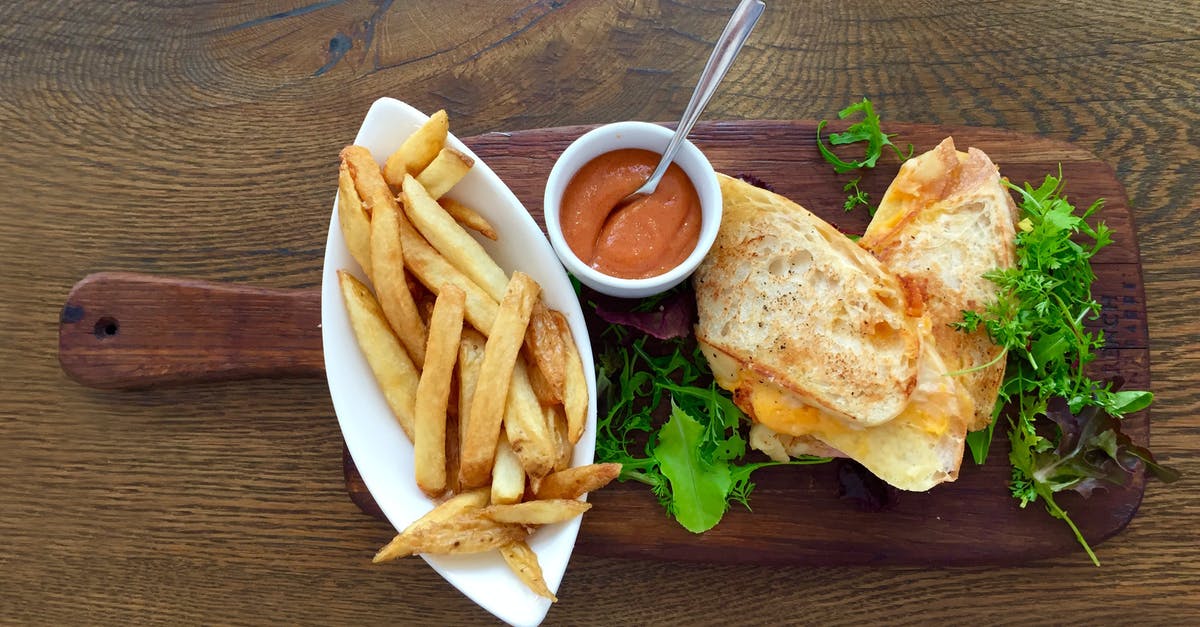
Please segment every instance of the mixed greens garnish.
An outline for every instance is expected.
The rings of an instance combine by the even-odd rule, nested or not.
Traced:
[[[658,340],[632,331],[628,328],[659,327],[653,322],[663,316],[676,320],[686,308],[679,304],[693,298],[691,291],[677,291],[639,306],[641,315],[602,314],[605,319],[619,319],[620,323],[610,322],[601,335],[604,350],[597,357],[599,412],[596,451],[599,461],[622,463],[621,480],[634,480],[648,485],[669,514],[690,532],[703,533],[717,524],[733,502],[749,508],[749,496],[754,487],[751,476],[754,471],[767,466],[826,462],[827,458],[808,458],[787,462],[746,462],[747,443],[740,430],[746,418],[725,391],[715,385],[705,357],[690,339],[690,319],[680,332]],[[605,309],[592,304],[592,308],[603,313]]]
[[[1011,492],[1024,506],[1041,499],[1051,515],[1065,521],[1095,564],[1099,561],[1067,513],[1056,502],[1053,494],[1072,489],[1086,496],[1104,482],[1123,486],[1141,464],[1162,481],[1175,481],[1179,474],[1156,463],[1148,449],[1135,445],[1120,429],[1120,417],[1148,407],[1154,398],[1150,391],[1118,390],[1119,385],[1092,380],[1085,371],[1105,342],[1102,330],[1094,333],[1083,324],[1099,315],[1100,305],[1090,294],[1095,277],[1090,261],[1099,250],[1111,243],[1111,231],[1102,221],[1094,226],[1087,222],[1103,204],[1098,200],[1081,213],[1064,197],[1062,176],[1047,176],[1040,187],[1007,185],[1020,196],[1015,266],[984,274],[999,287],[998,299],[982,312],[965,311],[957,328],[970,332],[982,326],[994,343],[1003,348],[1008,361],[991,425],[968,435],[968,444],[976,463],[984,463],[999,418],[1007,416],[1012,472]]]
[[[1009,430],[1012,495],[1024,506],[1041,499],[1052,516],[1064,520],[1095,564],[1099,561],[1066,511],[1057,504],[1053,495],[1072,489],[1086,496],[1105,482],[1123,486],[1142,463],[1158,479],[1168,482],[1178,479],[1178,473],[1156,463],[1149,450],[1134,444],[1120,429],[1120,417],[1147,408],[1154,398],[1149,391],[1119,390],[1120,381],[1101,383],[1090,378],[1085,371],[1105,342],[1102,331],[1090,332],[1084,323],[1099,316],[1100,304],[1090,295],[1095,276],[1091,266],[1092,257],[1111,242],[1111,231],[1102,221],[1094,226],[1087,221],[1103,206],[1099,200],[1079,214],[1063,194],[1064,183],[1060,171],[1057,177],[1048,175],[1040,186],[1004,184],[1019,195],[1020,218],[1016,237],[1016,264],[1013,268],[995,270],[984,275],[999,287],[998,299],[982,312],[965,311],[957,328],[971,333],[982,325],[993,342],[1005,350],[996,359],[1007,359],[1006,372],[988,428],[967,435],[967,444],[976,463],[985,463],[997,423],[1004,418]],[[864,158],[845,162],[822,143],[820,135],[826,121],[818,124],[818,148],[838,173],[875,166],[884,146],[891,146],[902,160],[908,158],[890,140],[894,135],[884,134],[870,101],[865,99],[838,112],[839,119],[860,111],[864,118],[841,134],[830,135],[831,145],[866,142]],[[855,178],[843,188],[852,193],[844,205],[847,211],[862,203],[875,213]]]

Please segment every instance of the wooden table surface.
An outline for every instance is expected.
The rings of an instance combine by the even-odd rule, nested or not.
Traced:
[[[392,530],[358,511],[345,495],[341,473],[341,440],[323,380],[249,381],[134,392],[100,392],[67,380],[55,359],[58,312],[72,283],[95,270],[127,270],[295,289],[318,285],[338,149],[352,139],[368,105],[379,96],[395,96],[427,111],[446,108],[457,135],[631,119],[677,119],[730,8],[731,1],[458,1],[68,2],[33,0],[0,6],[0,266],[0,362],[0,620],[21,623],[486,623],[494,621],[416,559],[373,568],[368,559]],[[1200,548],[1195,531],[1200,470],[1200,259],[1198,255],[1200,2],[1167,2],[769,1],[766,14],[704,119],[821,119],[866,94],[886,120],[999,127],[1073,141],[1109,161],[1127,190],[1139,229],[1150,328],[1153,450],[1186,476],[1173,486],[1150,483],[1141,510],[1125,532],[1100,546],[1101,569],[1076,555],[1003,569],[819,568],[692,565],[575,556],[548,624],[704,624],[797,622],[1108,623],[1122,619],[1166,623],[1200,618]]]

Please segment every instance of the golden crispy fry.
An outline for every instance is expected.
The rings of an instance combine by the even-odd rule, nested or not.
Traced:
[[[560,392],[554,390],[537,364],[526,344],[526,348],[521,351],[522,356],[526,361],[530,385],[539,403],[543,405],[553,405],[562,403]]]
[[[384,394],[388,404],[403,430],[411,441],[414,434],[414,409],[419,379],[419,373],[387,322],[379,305],[366,286],[348,272],[339,270],[337,275],[353,331],[371,369]]]
[[[542,409],[529,383],[526,364],[523,358],[518,357],[513,367],[503,420],[503,428],[514,451],[526,473],[532,477],[541,477],[552,471],[559,452],[551,428],[546,422]]]
[[[497,313],[486,344],[477,384],[472,398],[460,468],[461,479],[464,485],[473,487],[485,484],[493,465],[503,412],[519,350],[533,305],[540,291],[538,284],[529,276],[519,271],[514,273]]]
[[[387,204],[395,205],[396,201],[385,181],[377,163],[367,148],[356,145],[344,147],[340,154],[343,163],[347,168],[350,174],[366,215],[373,217],[377,207]]]
[[[439,554],[460,554],[484,552],[518,541],[523,541],[529,534],[521,525],[496,522],[482,515],[480,509],[467,509],[450,517],[416,523],[397,536],[374,557],[373,562],[377,563],[418,553]]]
[[[372,561],[378,563],[413,554],[415,552],[411,540],[412,533],[417,529],[423,526],[441,523],[468,511],[478,510],[488,504],[488,489],[481,488],[458,494],[442,503],[411,524],[402,532],[396,535],[390,543],[379,550]]]
[[[427,330],[425,322],[421,317],[408,284],[405,270],[403,249],[401,245],[399,220],[404,219],[395,203],[385,203],[376,207],[370,225],[370,254],[374,264],[372,278],[380,305],[387,319],[419,369],[424,367]]]
[[[445,438],[446,446],[445,463],[446,491],[453,494],[461,491],[461,484],[459,480],[460,448],[459,419],[455,410],[455,400],[452,386],[452,397],[448,407]]]
[[[492,472],[491,495],[491,504],[509,504],[519,502],[524,495],[525,487],[525,472],[520,460],[513,451],[505,434],[501,432],[498,443],[495,460]]]
[[[540,301],[535,305],[526,334],[525,343],[540,372],[545,378],[553,394],[549,396],[551,404],[562,402],[565,383],[566,353],[563,337],[549,309]]]
[[[479,286],[445,259],[422,237],[405,217],[401,216],[400,223],[401,242],[404,253],[405,264],[423,285],[435,293],[443,284],[452,284],[463,290],[466,295],[465,317],[470,324],[484,334],[489,334],[498,308],[498,303]]]
[[[565,351],[564,391],[563,395],[565,412],[568,425],[568,435],[572,444],[577,443],[582,436],[586,424],[589,401],[587,383],[578,349],[566,318],[559,311],[551,311],[562,338]]]
[[[490,223],[472,208],[456,200],[443,196],[437,202],[460,224],[467,228],[474,230],[493,241],[497,241],[498,235]]]
[[[528,532],[522,525],[499,522],[484,516],[479,512],[466,512],[443,522],[420,527],[413,532],[410,537],[413,553],[442,554],[464,554],[485,552],[518,541],[522,541],[528,537]]]
[[[575,499],[584,494],[602,488],[618,476],[621,470],[621,464],[613,463],[604,463],[576,467],[554,472],[544,477],[536,490],[537,499],[541,500],[560,499]]]
[[[549,599],[553,602],[557,602],[557,598],[549,589],[545,581],[536,555],[526,542],[522,541],[500,547],[500,553],[511,570],[535,593]]]
[[[463,291],[452,285],[445,285],[439,292],[431,319],[426,365],[420,376],[415,407],[414,467],[417,485],[429,496],[439,496],[446,488],[446,413],[452,374],[457,355],[462,327],[465,298]]]
[[[472,158],[457,150],[447,147],[442,149],[429,165],[420,172],[416,178],[434,199],[440,198],[468,173],[474,162]]]
[[[404,211],[412,224],[448,262],[467,276],[495,300],[501,300],[508,284],[508,277],[477,241],[440,206],[417,180],[411,177],[405,177],[403,184]]]
[[[373,276],[370,258],[370,245],[371,229],[370,218],[365,211],[356,189],[347,164],[343,161],[339,167],[338,200],[339,225],[350,254],[368,276]]]
[[[448,133],[448,116],[444,110],[439,110],[432,115],[429,120],[403,142],[400,147],[387,159],[383,171],[387,183],[394,188],[399,188],[405,174],[415,175],[423,170],[434,160],[445,143]]]
[[[547,424],[550,425],[556,452],[556,459],[553,467],[554,471],[560,471],[570,467],[573,455],[574,445],[569,441],[568,425],[561,405],[544,405],[542,409]]]
[[[465,447],[466,427],[484,353],[486,338],[476,330],[468,327],[463,330],[460,341],[458,363],[459,385],[459,444],[460,450]]]
[[[482,516],[500,523],[505,523],[525,525],[539,525],[552,524],[565,521],[580,515],[592,507],[589,503],[570,499],[554,499],[550,500],[538,500],[506,505],[491,505],[481,510]]]

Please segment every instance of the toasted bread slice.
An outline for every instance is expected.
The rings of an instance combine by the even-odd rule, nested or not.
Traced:
[[[875,258],[824,221],[784,197],[719,174],[725,212],[715,244],[693,277],[698,309],[697,340],[736,361],[739,367],[782,386],[804,403],[859,428],[892,421],[905,408],[916,385],[920,344],[915,319],[905,313],[910,305],[900,282]]]
[[[938,348],[950,372],[968,371],[957,376],[973,398],[974,414],[968,429],[975,430],[986,426],[992,419],[997,393],[1005,372],[1005,360],[982,328],[972,333],[959,332],[949,325],[962,319],[963,310],[981,311],[996,298],[997,286],[982,275],[997,268],[1009,268],[1015,263],[1015,222],[1017,211],[1010,195],[1001,183],[997,166],[983,152],[972,147],[965,153],[956,150],[952,137],[945,139],[937,148],[907,161],[886,192],[873,219],[859,243],[909,286],[919,292]]]
[[[733,389],[735,401],[756,423],[750,431],[750,445],[777,460],[803,455],[851,457],[892,486],[905,490],[925,491],[940,483],[955,481],[962,460],[968,420],[973,412],[973,401],[958,381],[945,375],[946,367],[930,335],[927,320],[922,318],[922,344],[917,386],[907,405],[895,419],[876,426],[859,428],[811,407],[776,382],[754,377],[752,373],[736,369],[735,362],[706,345],[702,345],[719,385]]]

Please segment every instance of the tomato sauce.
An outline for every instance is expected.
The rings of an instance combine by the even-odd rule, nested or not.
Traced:
[[[567,185],[560,206],[561,229],[568,246],[586,264],[607,275],[631,279],[647,278],[663,274],[683,262],[695,248],[698,241],[702,217],[699,197],[692,182],[677,164],[672,162],[653,195],[621,207],[617,204],[645,182],[657,165],[661,155],[648,150],[622,149],[600,155],[583,166]]]

